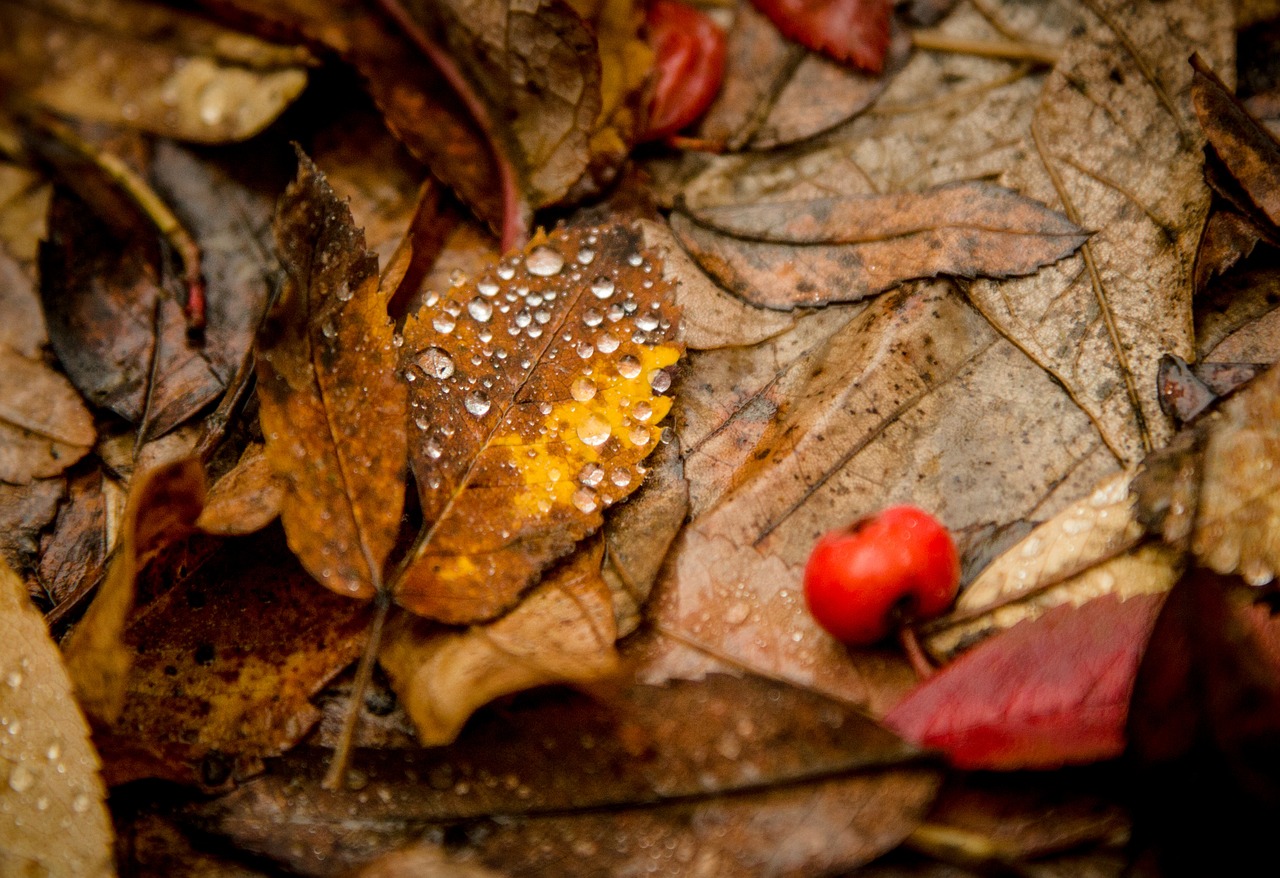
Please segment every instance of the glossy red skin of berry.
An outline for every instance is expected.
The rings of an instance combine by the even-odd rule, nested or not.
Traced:
[[[869,645],[884,639],[901,622],[938,616],[951,605],[959,582],[959,563],[956,548],[947,529],[928,513],[914,506],[895,506],[841,529],[826,533],[814,546],[804,572],[804,592],[811,615],[827,632],[848,645]]]
[[[661,139],[674,134],[700,117],[718,93],[723,77],[726,53],[725,33],[705,14],[677,0],[655,0],[648,8],[646,23],[649,44],[654,52],[655,76],[646,127],[639,139],[643,141]]]

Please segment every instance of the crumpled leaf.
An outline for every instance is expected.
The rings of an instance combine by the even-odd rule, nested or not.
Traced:
[[[1154,379],[1159,358],[1166,353],[1192,358],[1191,273],[1196,244],[1208,208],[1209,192],[1202,179],[1200,146],[1190,111],[1188,94],[1192,73],[1185,60],[1194,49],[1205,53],[1215,66],[1229,66],[1233,51],[1228,4],[1181,0],[1157,8],[1106,0],[1088,0],[1083,30],[1066,45],[1039,98],[1020,159],[1007,168],[999,181],[1027,196],[1061,208],[1076,223],[1095,232],[1079,255],[1024,281],[975,282],[968,294],[988,319],[1061,382],[1097,423],[1102,436],[1120,460],[1131,464],[1169,439],[1172,426],[1159,409]]]
[[[1130,489],[1134,471],[1123,471],[1106,477],[1089,495],[1065,508],[991,562],[961,594],[952,613],[929,626],[928,649],[946,657],[986,636],[1002,631],[1064,603],[1077,607],[1109,593],[1123,601],[1137,595],[1166,593],[1181,573],[1182,563],[1179,553],[1168,545],[1143,541],[1147,533],[1135,515]]]
[[[13,92],[62,114],[135,128],[185,140],[209,143],[243,140],[263,130],[305,87],[310,56],[304,49],[268,43],[219,26],[189,13],[137,0],[60,0],[42,3],[7,3],[0,11],[0,30],[8,44],[0,56],[0,81],[7,80]]]
[[[941,749],[954,766],[970,769],[1049,768],[1115,758],[1124,751],[1129,701],[1140,660],[1164,596],[1143,594],[1121,602],[1108,594],[1078,607],[1060,606],[984,642],[918,686],[884,718],[887,726],[922,746]]]
[[[599,703],[570,692],[548,691],[476,717],[461,740],[446,749],[362,751],[357,757],[362,790],[332,793],[319,788],[317,754],[301,749],[268,766],[268,774],[215,801],[194,805],[181,819],[305,874],[343,874],[384,852],[422,841],[435,827],[472,826],[446,852],[506,872],[562,876],[566,871],[619,875],[657,861],[663,874],[769,875],[832,873],[856,867],[895,845],[920,821],[938,786],[937,770],[912,761],[915,751],[843,703],[760,678],[716,675],[701,683],[630,687],[611,702]],[[351,824],[351,806],[359,808],[359,826]]]
[[[289,485],[281,514],[289,544],[306,569],[324,586],[349,597],[372,598],[382,587],[382,568],[400,527],[406,454],[406,389],[396,376],[392,326],[378,284],[377,259],[365,250],[362,233],[353,226],[350,213],[311,161],[300,154],[298,176],[281,199],[275,231],[288,278],[259,341],[258,371],[260,408],[268,462]]]
[[[118,718],[124,702],[126,678],[135,656],[121,639],[135,600],[135,578],[161,549],[192,532],[204,500],[204,469],[197,459],[185,458],[137,475],[132,482],[123,527],[107,575],[93,603],[63,646],[68,673],[75,688],[77,699],[92,720],[110,724]]]
[[[1271,222],[1272,228],[1280,228],[1280,143],[1245,108],[1234,96],[1209,65],[1198,54],[1191,59],[1195,74],[1192,85],[1192,99],[1197,117],[1207,138],[1211,152],[1226,168],[1240,188],[1240,193],[1251,202],[1250,207]]]
[[[70,680],[42,619],[29,602],[26,588],[16,574],[0,560],[0,669],[7,683],[0,695],[0,719],[7,733],[0,737],[0,756],[6,781],[0,789],[0,808],[6,816],[0,827],[0,871],[16,875],[82,876],[98,878],[114,875],[112,823],[105,804],[106,792],[98,775],[99,761],[89,739],[89,729],[72,696]]]
[[[891,4],[886,0],[753,0],[754,4],[788,37],[811,49],[825,53],[839,61],[848,61],[872,73],[880,73],[890,37]]]
[[[732,292],[758,306],[782,308],[855,300],[883,291],[909,279],[934,277],[944,274],[963,277],[1025,275],[1072,254],[1086,241],[1085,233],[1063,215],[1002,188],[983,183],[957,183],[920,193],[818,199],[693,208],[672,218],[673,229],[706,271]]]
[[[0,480],[24,485],[35,479],[58,475],[88,452],[96,437],[93,421],[76,391],[64,377],[41,362],[29,359],[0,344]]]
[[[399,698],[413,720],[422,746],[435,746],[452,742],[474,710],[500,696],[551,683],[587,683],[607,677],[620,668],[614,644],[617,635],[610,589],[601,576],[603,544],[598,541],[547,575],[513,610],[497,620],[459,632],[442,630],[437,626],[404,616],[389,625],[379,657]]]
[[[678,317],[659,263],[642,248],[639,231],[619,225],[565,229],[505,258],[482,277],[450,288],[445,297],[436,296],[405,324],[402,367],[412,390],[412,418],[416,429],[411,451],[425,525],[394,590],[397,602],[419,615],[461,625],[492,618],[509,607],[543,570],[601,525],[603,509],[634,491],[643,479],[643,461],[657,444],[671,399],[663,396],[682,348],[674,339]]]

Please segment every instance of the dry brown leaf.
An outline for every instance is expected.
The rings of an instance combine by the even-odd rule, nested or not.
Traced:
[[[0,695],[0,723],[7,733],[0,738],[0,758],[6,778],[0,790],[0,809],[6,816],[0,824],[0,872],[12,875],[39,875],[54,878],[103,878],[114,874],[112,827],[105,803],[106,793],[98,774],[99,761],[89,739],[89,729],[72,696],[72,687],[57,650],[19,577],[0,561],[0,665],[6,684]]]
[[[105,570],[111,545],[108,541],[109,518],[119,518],[123,491],[99,473],[92,473],[70,480],[67,501],[60,507],[54,527],[42,540],[38,576],[41,588],[51,607],[51,612],[55,612],[66,602],[84,595],[99,582]]]
[[[192,14],[136,0],[58,0],[50,3],[10,3],[0,9],[0,33],[5,34],[6,50],[0,53],[0,80],[7,80],[13,90],[62,114],[135,128],[185,140],[212,143],[246,139],[266,127],[305,87],[310,56],[303,48],[270,44],[219,26]]]
[[[1085,498],[1072,504],[1041,525],[987,566],[960,596],[952,613],[930,626],[927,647],[939,656],[950,656],[997,631],[1005,630],[1062,603],[1078,605],[1109,593],[1121,600],[1140,594],[1159,593],[1169,590],[1181,572],[1182,564],[1177,552],[1160,543],[1144,543],[1145,531],[1135,516],[1130,491],[1133,471],[1123,471],[1107,477]]]
[[[1096,421],[1103,438],[1121,460],[1132,463],[1170,438],[1172,426],[1159,408],[1154,379],[1159,358],[1166,353],[1192,358],[1191,283],[1195,248],[1208,207],[1209,192],[1202,179],[1200,142],[1192,120],[1188,93],[1193,72],[1184,59],[1198,49],[1216,66],[1230,67],[1232,55],[1231,15],[1227,4],[1180,0],[1157,8],[1108,0],[1086,0],[1082,31],[1067,44],[1038,101],[1024,145],[1024,157],[1006,169],[1000,181],[1030,197],[1061,208],[1072,220],[1096,233],[1078,256],[1024,281],[973,283],[969,295],[990,321],[1065,385],[1076,401]]]
[[[41,479],[22,486],[0,483],[0,560],[16,571],[26,571],[33,568],[39,548],[39,535],[54,518],[67,492],[65,479]]]
[[[34,479],[58,475],[86,454],[94,443],[96,435],[92,418],[73,387],[63,376],[40,362],[29,359],[0,344],[0,480],[24,485]]]
[[[657,444],[671,400],[663,396],[682,348],[675,341],[677,314],[659,263],[642,248],[639,231],[619,225],[575,228],[536,238],[525,250],[506,257],[481,278],[453,286],[405,323],[402,367],[412,390],[412,419],[417,428],[411,450],[425,526],[394,588],[397,602],[414,613],[452,623],[472,623],[492,618],[510,607],[543,570],[601,525],[603,509],[637,489],[643,477],[642,462]]]
[[[510,612],[496,621],[456,633],[404,615],[389,625],[379,659],[403,705],[413,720],[422,746],[436,746],[452,742],[474,710],[500,696],[551,683],[585,683],[601,679],[617,671],[616,630],[610,590],[600,575],[603,546],[598,540],[552,571]]]
[[[854,301],[890,288],[906,280],[947,275],[963,277],[1025,275],[1074,253],[1087,238],[1083,231],[1065,217],[1033,201],[986,183],[957,183],[918,193],[695,207],[673,217],[673,229],[704,269],[729,290],[755,305],[776,308]]]
[[[106,578],[93,603],[63,646],[67,667],[82,708],[94,721],[114,722],[123,706],[126,678],[134,656],[121,639],[135,600],[135,579],[160,549],[192,532],[204,500],[204,470],[198,459],[186,459],[140,474],[132,481],[124,525]]]
[[[247,445],[237,464],[210,488],[204,508],[197,522],[198,527],[206,533],[225,535],[241,535],[254,532],[266,526],[279,515],[287,492],[286,483],[273,472],[262,444],[254,442]]]
[[[37,172],[15,165],[0,161],[0,313],[7,315],[0,329],[0,343],[28,357],[36,357],[48,340],[47,332],[36,286],[35,262],[39,240],[44,236],[46,216],[51,189]]]
[[[311,161],[300,154],[298,176],[282,197],[275,229],[287,280],[260,340],[258,366],[260,407],[268,462],[289,486],[281,513],[290,546],[308,571],[327,588],[350,597],[371,598],[382,589],[383,565],[398,533],[403,500],[406,451],[406,389],[396,375],[392,327],[378,283],[378,266],[346,209]]]

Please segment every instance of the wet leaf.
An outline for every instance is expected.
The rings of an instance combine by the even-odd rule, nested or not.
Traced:
[[[1195,71],[1192,87],[1192,98],[1196,114],[1213,154],[1226,168],[1255,211],[1271,223],[1273,228],[1280,228],[1280,142],[1252,116],[1227,88],[1205,60],[1196,55],[1192,60]]]
[[[1047,768],[1119,757],[1125,746],[1124,731],[1137,668],[1163,598],[1159,595],[1141,595],[1122,602],[1109,594],[1077,608],[1060,606],[984,642],[920,685],[885,717],[886,724],[909,740],[942,750],[956,767],[990,769]]]
[[[912,279],[948,275],[964,277],[1025,275],[1074,253],[1087,238],[1083,231],[1062,215],[1007,190],[984,183],[958,183],[921,193],[837,198],[697,208],[673,218],[673,229],[705,270],[735,294],[758,306],[781,308],[859,300]]]
[[[551,683],[589,683],[617,672],[619,665],[614,643],[617,634],[610,591],[600,574],[604,546],[599,542],[582,549],[561,567],[550,572],[513,610],[497,620],[456,633],[406,616],[391,624],[378,659],[415,726],[422,746],[451,743],[474,710],[500,696]]]
[[[627,689],[614,703],[598,703],[570,693],[550,692],[477,717],[452,747],[402,751],[363,751],[356,758],[361,790],[334,794],[318,788],[315,756],[301,750],[270,766],[268,775],[221,799],[189,810],[186,820],[305,874],[338,874],[390,850],[433,836],[433,829],[455,826],[459,844],[449,852],[505,872],[517,868],[527,874],[563,874],[567,863],[581,864],[580,872],[610,874],[658,860],[664,874],[693,874],[701,861],[714,874],[799,874],[852,868],[896,844],[918,822],[936,790],[937,774],[927,767],[899,767],[912,760],[914,751],[843,704],[761,679],[714,676],[701,683]],[[360,828],[352,832],[349,814],[359,796]]]
[[[245,139],[265,128],[304,89],[310,55],[301,48],[275,45],[221,27],[195,15],[136,0],[97,2],[59,0],[53,3],[13,3],[0,10],[0,28],[9,43],[0,63],[0,80],[7,80],[13,90],[62,114],[136,128],[184,140],[213,143]]]
[[[492,618],[512,605],[545,568],[601,525],[603,509],[636,490],[643,478],[643,461],[657,444],[671,400],[663,395],[682,347],[674,341],[678,316],[657,258],[643,250],[639,231],[617,225],[568,229],[533,241],[525,250],[506,257],[477,280],[463,282],[436,296],[405,324],[402,368],[411,388],[415,434],[411,449],[425,526],[395,587],[396,602],[419,615],[452,623],[471,623]]]
[[[86,454],[95,440],[95,430],[91,417],[75,390],[65,378],[41,362],[28,359],[0,344],[0,480],[26,485],[33,479],[58,475]]]
[[[98,774],[99,761],[89,740],[89,729],[72,696],[72,687],[57,650],[19,577],[0,561],[0,665],[6,678],[0,697],[0,717],[7,733],[0,740],[6,782],[0,789],[0,807],[7,816],[0,826],[0,869],[6,873],[97,878],[114,875],[111,822],[105,804],[106,793]]]
[[[879,73],[882,69],[890,37],[891,4],[884,0],[771,0],[753,0],[757,8],[767,15],[783,34],[809,48],[826,54],[839,61],[846,61],[872,73]]]
[[[368,624],[367,606],[314,588],[311,578],[287,552],[277,528],[249,538],[221,543],[215,556],[194,571],[170,571],[130,616],[120,638],[133,660],[123,688],[120,717],[95,736],[107,762],[106,778],[112,786],[139,778],[160,777],[217,787],[232,776],[252,774],[262,758],[280,754],[300,740],[321,717],[310,698],[362,652]]]
[[[1169,439],[1172,426],[1159,409],[1154,379],[1159,358],[1166,353],[1192,357],[1191,266],[1210,196],[1202,180],[1201,153],[1187,95],[1192,74],[1184,59],[1196,48],[1219,66],[1232,56],[1227,8],[1184,0],[1156,9],[1104,0],[1088,0],[1083,29],[1065,48],[1037,103],[1022,157],[1005,170],[1000,181],[1027,196],[1061,208],[1077,224],[1095,232],[1079,255],[1024,281],[975,282],[968,293],[986,317],[1057,378],[1095,421],[1110,449],[1130,464]]]
[[[382,588],[382,567],[398,533],[404,491],[406,389],[396,376],[392,326],[378,284],[377,259],[366,251],[362,234],[353,225],[350,213],[308,158],[300,155],[298,176],[283,195],[276,220],[276,236],[287,279],[259,343],[258,372],[261,415],[270,469],[289,484],[281,514],[289,543],[306,568],[324,587],[352,597],[370,598]]]
[[[106,578],[93,603],[63,647],[67,668],[81,706],[93,721],[110,724],[118,717],[123,704],[127,676],[134,657],[121,639],[135,600],[135,579],[157,552],[190,533],[202,507],[204,495],[204,470],[198,460],[187,458],[138,475],[132,482],[122,530]]]

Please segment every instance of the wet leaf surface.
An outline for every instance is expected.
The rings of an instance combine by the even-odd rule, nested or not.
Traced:
[[[0,563],[0,662],[6,684],[0,696],[0,717],[7,733],[0,740],[0,755],[7,781],[0,789],[0,809],[7,815],[0,827],[0,870],[14,874],[113,876],[111,823],[105,804],[106,793],[98,773],[99,763],[89,739],[89,729],[72,696],[71,683],[40,616],[30,604],[25,586],[7,565]]]
[[[396,601],[414,613],[456,624],[486,620],[508,608],[548,565],[601,525],[603,509],[633,492],[643,480],[643,462],[661,438],[660,424],[672,403],[663,394],[682,348],[674,341],[677,317],[657,257],[642,250],[639,232],[619,225],[570,229],[532,242],[524,251],[508,256],[481,276],[436,295],[405,326],[402,367],[410,388],[414,435],[411,452],[425,526],[395,587]],[[491,511],[500,506],[507,514],[495,523]]]

